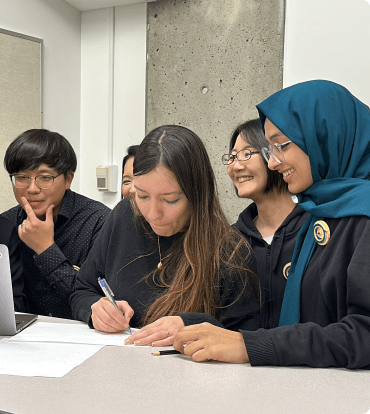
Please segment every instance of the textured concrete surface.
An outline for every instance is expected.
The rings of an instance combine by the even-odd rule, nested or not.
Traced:
[[[222,205],[230,222],[234,222],[240,212],[248,205],[249,200],[237,198],[231,182],[221,161],[221,156],[227,151],[229,138],[234,128],[239,124],[249,119],[257,117],[256,104],[282,87],[283,42],[284,24],[284,0],[159,0],[153,3],[148,3],[146,125],[147,132],[160,125],[167,124],[176,124],[186,126],[198,134],[206,145],[215,172]]]

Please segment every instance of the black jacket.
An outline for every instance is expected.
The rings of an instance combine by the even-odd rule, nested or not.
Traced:
[[[252,202],[239,216],[238,220],[235,225],[247,240],[251,246],[255,254],[257,262],[257,272],[261,286],[262,303],[263,305],[261,313],[261,327],[268,329],[278,326],[281,308],[286,282],[283,272],[286,265],[291,262],[293,252],[297,235],[304,221],[308,218],[309,214],[297,205],[284,221],[278,229],[275,234],[271,245],[265,242],[255,226],[253,221],[257,215],[257,206]]]
[[[283,366],[304,365],[315,367],[345,367],[351,369],[370,368],[370,218],[363,216],[324,219],[330,229],[331,237],[326,245],[316,245],[315,249],[302,280],[301,293],[301,323],[270,329],[260,329],[254,332],[242,330],[251,365],[279,365]]]
[[[23,291],[24,285],[22,277],[23,266],[22,265],[22,260],[19,245],[19,240],[17,230],[13,224],[8,220],[6,218],[0,217],[0,244],[4,244],[8,247],[12,281],[14,304],[15,306],[15,310],[22,312],[27,312],[27,306],[26,297]]]
[[[69,298],[74,289],[75,279],[77,271],[76,267],[81,267],[94,241],[111,209],[101,203],[83,196],[67,189],[63,198],[62,204],[54,224],[54,243],[39,256],[21,240],[20,246],[23,262],[23,269],[24,291],[27,297],[29,312],[41,315],[45,315],[63,318],[72,318],[71,310],[69,304]],[[16,226],[20,225],[28,216],[22,207],[19,205],[1,214]]]
[[[158,296],[164,294],[166,289],[154,282],[152,276],[146,280],[145,276],[157,268],[159,262],[158,241],[156,235],[147,232],[134,216],[129,200],[123,199],[108,217],[76,279],[76,290],[71,296],[71,306],[74,318],[87,322],[91,328],[91,305],[104,296],[97,279],[101,277],[106,279],[115,295],[115,300],[126,300],[135,312],[130,322],[131,327],[142,327],[142,321],[149,307]],[[248,289],[248,294],[240,295],[240,285],[230,272],[225,268],[220,271],[219,285],[221,301],[223,306],[219,311],[218,320],[225,327],[232,330],[245,329],[257,329],[259,324],[259,311],[258,302],[252,292]],[[170,254],[172,245],[180,237],[180,233],[170,237],[159,237],[162,259]],[[186,325],[199,322],[199,314],[189,314],[180,314]],[[200,314],[200,321],[204,320]]]

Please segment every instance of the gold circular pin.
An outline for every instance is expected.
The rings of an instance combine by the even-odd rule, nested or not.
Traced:
[[[320,245],[326,245],[328,242],[330,238],[330,229],[326,222],[322,220],[320,220],[314,223],[314,235],[316,242]]]
[[[74,270],[79,271],[80,269],[81,268],[76,265],[73,265]]]
[[[290,262],[286,264],[283,269],[283,275],[285,279],[288,279],[290,269],[291,265],[291,262]]]

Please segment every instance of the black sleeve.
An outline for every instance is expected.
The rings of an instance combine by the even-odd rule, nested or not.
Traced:
[[[229,270],[224,268],[222,272],[221,300],[222,304],[216,317],[203,313],[184,313],[179,315],[183,320],[185,326],[206,322],[208,322],[214,325],[235,331],[242,330],[240,329],[253,331],[259,328],[260,324],[260,309],[258,297],[258,286],[254,277],[250,277],[247,286],[243,290],[243,281],[239,275],[231,274]],[[250,256],[247,265],[256,275],[256,262],[254,256]]]
[[[111,234],[114,224],[114,219],[115,211],[110,213],[96,239],[94,244],[80,270],[77,274],[76,279],[75,290],[70,297],[70,303],[73,318],[91,324],[91,306],[104,296],[98,283],[98,277],[104,278],[104,273],[106,258],[110,242]]]
[[[14,301],[15,310],[19,312],[28,312],[27,298],[23,291],[24,285],[22,276],[23,270],[22,261],[19,249],[19,244],[18,242],[9,246],[10,261],[12,278],[13,295]]]
[[[242,332],[250,360],[251,365],[309,366],[314,367],[344,367],[350,369],[370,368],[370,279],[369,275],[370,261],[370,219],[363,223],[362,234],[357,243],[352,240],[341,240],[347,254],[352,254],[349,265],[346,269],[333,269],[329,285],[335,288],[338,278],[345,277],[346,291],[343,298],[338,297],[337,301],[341,300],[346,304],[347,314],[336,322],[323,327],[316,323],[309,322],[275,328],[270,330],[260,329],[255,332]],[[338,293],[332,288],[327,291],[334,296]],[[324,260],[319,264],[325,265]],[[354,246],[352,252],[350,246]]]
[[[75,290],[75,285],[77,272],[70,261],[55,242],[51,246],[39,255],[34,255],[34,262],[41,274],[47,281],[50,286],[55,286],[54,294],[60,296],[62,303],[68,303],[70,298],[71,292]],[[93,233],[91,234],[90,249],[97,237],[105,221],[107,215],[106,211],[102,212],[99,211],[100,216],[96,222]]]

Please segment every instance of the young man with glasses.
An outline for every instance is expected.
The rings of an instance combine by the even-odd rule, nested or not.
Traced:
[[[1,214],[17,226],[23,259],[24,290],[28,300],[30,312],[39,314],[65,318],[72,318],[69,302],[70,295],[74,290],[76,274],[86,257],[110,210],[103,204],[80,195],[70,190],[71,185],[77,165],[76,155],[70,143],[60,134],[43,129],[33,129],[24,132],[11,143],[6,152],[4,159],[4,165],[10,177],[15,197],[19,205]]]

